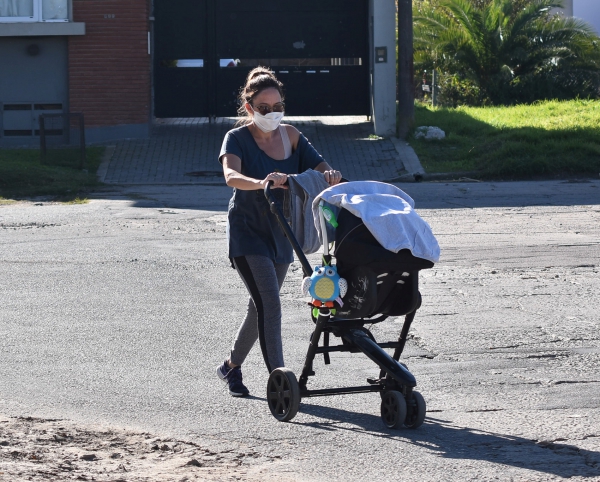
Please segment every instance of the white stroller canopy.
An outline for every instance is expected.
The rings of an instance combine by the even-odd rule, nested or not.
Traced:
[[[359,181],[338,184],[323,191],[316,197],[313,203],[313,214],[316,228],[320,239],[323,240],[319,215],[319,202],[322,200],[332,206],[346,209],[356,216],[360,218],[378,242],[386,249],[395,253],[403,249],[409,249],[413,256],[437,263],[440,257],[440,250],[439,245],[428,223],[414,211],[414,200],[407,194],[395,186],[385,183],[373,181]]]

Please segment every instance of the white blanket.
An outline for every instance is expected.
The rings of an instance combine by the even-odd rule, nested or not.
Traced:
[[[379,243],[389,251],[397,252],[403,249],[409,249],[414,256],[438,263],[440,256],[440,248],[429,224],[414,211],[414,200],[407,194],[393,185],[372,181],[358,181],[338,184],[327,189],[320,193],[315,199],[312,206],[315,225],[320,239],[322,239],[321,229],[318,214],[318,204],[322,200],[333,206],[346,209],[360,218]]]

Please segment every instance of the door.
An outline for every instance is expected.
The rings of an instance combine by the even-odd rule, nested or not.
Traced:
[[[286,114],[294,115],[368,115],[370,111],[368,20],[368,0],[305,0],[301,2],[286,0],[169,0],[155,0],[155,59],[154,64],[155,116],[162,117],[236,116],[237,96],[249,71],[257,65],[268,65],[284,84],[286,92]]]

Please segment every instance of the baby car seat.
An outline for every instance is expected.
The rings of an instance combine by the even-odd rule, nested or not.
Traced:
[[[337,220],[338,224],[335,235],[335,255],[338,272],[348,283],[348,290],[343,300],[345,305],[337,311],[336,318],[354,319],[374,316],[380,314],[390,316],[400,316],[412,312],[420,306],[421,298],[418,289],[418,270],[432,268],[434,264],[430,261],[413,256],[409,249],[403,249],[396,253],[383,248],[360,219],[345,209],[341,209]]]

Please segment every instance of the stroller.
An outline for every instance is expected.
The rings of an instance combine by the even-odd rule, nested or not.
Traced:
[[[271,192],[269,183],[263,190],[271,209],[285,233],[301,263],[307,284],[320,277],[330,276],[336,283],[338,275],[344,279],[336,285],[336,300],[324,302],[314,297],[323,299],[323,289],[320,296],[312,290],[311,317],[315,325],[299,380],[289,368],[276,368],[270,375],[267,386],[267,400],[272,415],[279,421],[291,421],[297,413],[302,398],[356,393],[379,392],[381,397],[381,417],[388,429],[405,427],[415,429],[423,424],[426,413],[426,401],[416,389],[416,379],[404,364],[399,362],[410,327],[421,304],[421,297],[418,287],[418,271],[434,267],[434,262],[413,256],[409,249],[402,249],[395,253],[384,248],[375,238],[360,218],[343,208],[337,213],[337,220],[324,202],[320,202],[318,211],[324,250],[322,266],[311,267],[283,214],[282,208]],[[314,376],[313,363],[317,355],[322,355],[325,364],[329,364],[331,352],[363,353],[381,368],[379,376],[366,379],[367,385],[324,389],[309,389],[309,377]],[[398,341],[378,343],[366,325],[380,322],[391,316],[406,316]],[[334,248],[331,254],[327,231],[327,221],[335,227]],[[340,344],[330,345],[331,335],[341,340]],[[385,349],[395,349],[392,356]],[[332,287],[330,282],[324,286]]]

